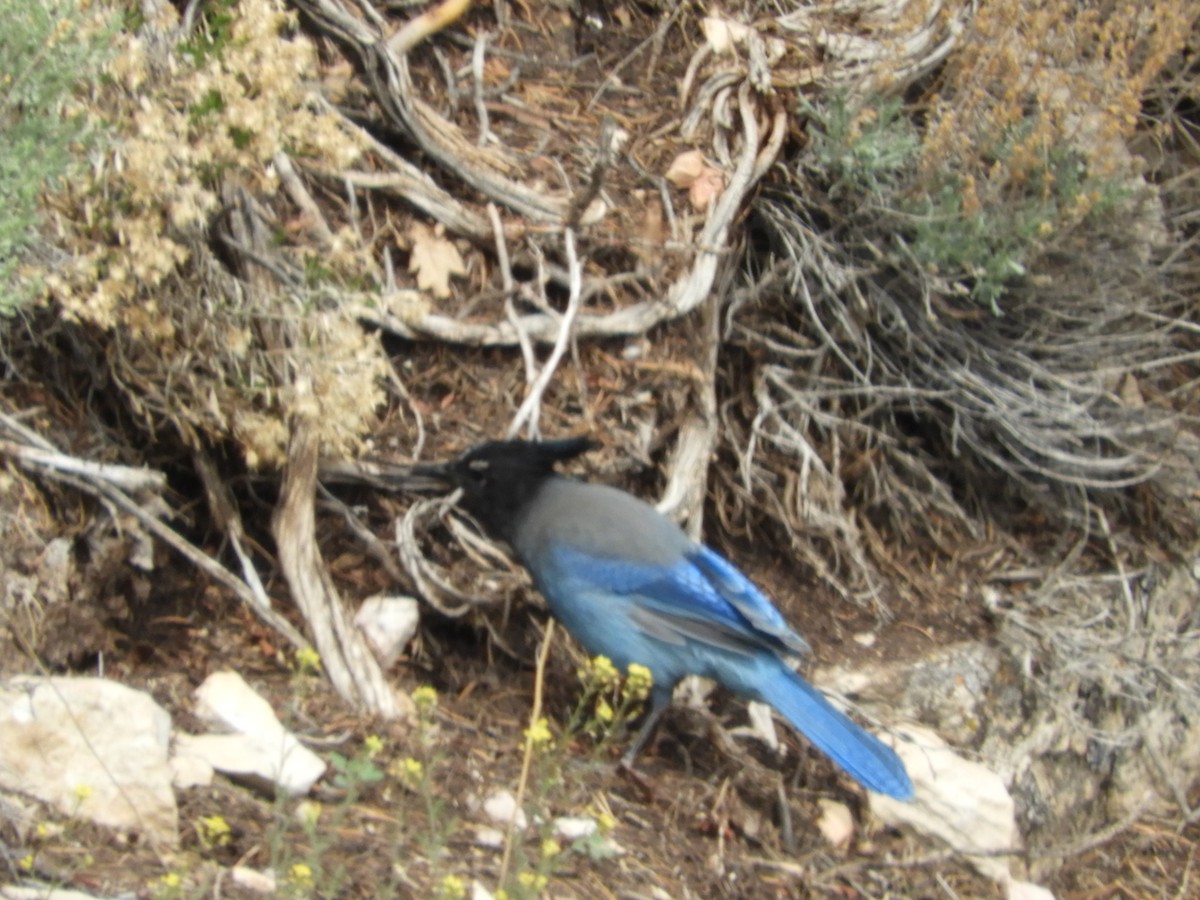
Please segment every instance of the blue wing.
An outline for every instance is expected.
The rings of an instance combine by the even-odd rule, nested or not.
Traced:
[[[636,623],[654,636],[675,644],[687,637],[745,653],[765,649],[778,653],[805,654],[809,648],[802,638],[794,632],[771,602],[735,567],[715,552],[699,544],[670,566],[597,557],[574,548],[556,544],[549,555],[559,580],[629,598],[634,603],[630,614]]]

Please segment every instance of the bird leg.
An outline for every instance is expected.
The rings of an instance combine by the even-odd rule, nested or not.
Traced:
[[[619,766],[633,773],[633,762],[649,740],[663,714],[670,705],[672,694],[671,690],[664,691],[656,688],[651,691],[651,707],[640,730],[629,748],[620,760]]]

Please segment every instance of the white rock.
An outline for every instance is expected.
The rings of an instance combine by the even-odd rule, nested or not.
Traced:
[[[490,826],[478,826],[475,830],[475,845],[490,849],[499,849],[503,847],[505,839],[505,833],[498,829]]]
[[[1006,900],[1055,900],[1055,895],[1048,889],[1032,883],[1013,879],[1006,884]]]
[[[169,764],[172,775],[172,783],[175,788],[180,790],[211,785],[214,777],[214,769],[204,758],[195,755],[187,756],[179,754],[177,746],[176,753],[169,759]]]
[[[325,763],[284,728],[265,699],[256,693],[236,672],[213,673],[197,690],[198,714],[207,721],[219,724],[235,733],[195,736],[177,733],[175,740],[175,752],[178,757],[196,757],[222,773],[270,782],[287,794],[298,795],[306,793],[326,769]]]
[[[824,838],[835,848],[841,849],[848,845],[855,831],[855,825],[853,816],[849,808],[845,804],[832,800],[821,798],[817,801],[821,809],[821,814],[817,821],[817,826]]]
[[[595,833],[598,828],[598,823],[593,818],[579,817],[561,817],[555,819],[552,824],[552,829],[555,836],[567,841],[573,841],[588,837]]]
[[[155,844],[176,844],[178,817],[167,760],[171,717],[147,694],[112,681],[95,678],[18,678],[0,683],[0,787],[30,795],[56,807],[64,815],[83,818],[120,831],[140,833]]]
[[[55,888],[47,885],[42,887],[22,887],[14,886],[0,887],[0,900],[101,900],[97,896],[77,891]]]
[[[518,808],[514,795],[505,789],[493,794],[484,801],[482,807],[485,814],[493,821],[506,826],[511,822],[519,830],[524,830],[527,826],[527,818],[523,810]]]
[[[230,872],[233,883],[239,886],[256,893],[269,894],[275,892],[277,888],[277,882],[273,873],[255,870],[244,866],[234,866]]]
[[[270,784],[289,795],[298,796],[307,793],[315,781],[323,775],[326,767],[323,761],[288,734],[266,738],[250,734],[211,734],[195,736],[177,732],[174,745],[176,757],[194,757],[221,773],[255,782]]]
[[[978,855],[1000,854],[1017,850],[1020,844],[1013,800],[1000,776],[981,764],[961,757],[932,731],[915,725],[896,729],[908,739],[894,742],[895,750],[905,764],[914,786],[914,800],[906,803],[869,791],[871,809],[880,819],[893,826],[906,825],[938,838],[965,854],[965,858],[982,874],[1006,885],[1010,879],[1008,864],[1002,855]]]
[[[481,883],[477,880],[473,880],[471,887],[471,900],[494,900],[494,894]]]
[[[381,665],[386,669],[393,664],[416,633],[420,620],[419,606],[416,600],[410,597],[376,596],[365,600],[355,616],[355,624],[363,633]]]
[[[250,687],[241,675],[233,671],[223,671],[211,674],[195,691],[197,715],[211,724],[221,725],[228,731],[246,733],[264,733],[271,731],[282,734],[285,730],[268,702]]]

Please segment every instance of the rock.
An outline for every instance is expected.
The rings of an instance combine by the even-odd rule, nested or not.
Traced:
[[[271,894],[277,890],[277,882],[273,873],[259,871],[243,866],[234,866],[230,873],[232,882],[236,885],[254,893]]]
[[[518,830],[524,830],[527,826],[527,818],[523,810],[518,808],[513,794],[505,789],[493,794],[483,801],[482,808],[489,819],[507,827],[511,821]]]
[[[0,900],[102,900],[98,896],[72,890],[55,888],[47,885],[38,887],[20,886],[10,886],[0,887]],[[132,899],[132,895],[121,895],[125,897]]]
[[[382,667],[386,669],[392,665],[416,633],[420,620],[419,606],[416,600],[410,597],[375,596],[365,600],[355,616],[354,623],[363,633]]]
[[[1006,884],[1006,900],[1055,900],[1055,895],[1048,889],[1032,883],[1013,879]]]
[[[281,725],[267,701],[255,692],[236,672],[214,673],[196,690],[198,716],[234,732],[226,734],[190,735],[177,733],[175,740],[176,767],[195,764],[195,760],[201,760],[217,771],[260,784],[270,784],[290,795],[300,795],[308,792],[314,782],[324,774],[326,765],[317,755],[305,747]]]
[[[844,849],[849,843],[854,834],[855,826],[853,815],[850,810],[845,804],[824,798],[820,798],[817,802],[821,809],[821,814],[816,823],[819,830],[828,843],[837,849]]]
[[[176,844],[178,817],[167,759],[171,717],[149,695],[116,682],[95,678],[43,678],[19,677],[0,683],[0,786],[32,796],[58,809],[65,816],[87,819],[122,832],[141,834],[153,843],[168,846]]]
[[[477,826],[475,830],[475,843],[477,846],[489,849],[501,849],[504,845],[505,837],[504,832],[491,826]]]
[[[779,753],[782,748],[774,722],[772,708],[765,704],[753,701],[747,704],[748,726],[743,729],[735,729],[737,733],[749,733],[763,742],[772,752]]]
[[[905,764],[914,785],[914,799],[909,803],[871,792],[869,798],[872,811],[884,822],[892,826],[907,825],[923,833],[940,839],[963,854],[965,859],[982,874],[1003,884],[1012,880],[1004,854],[1020,850],[1020,841],[1013,800],[1001,778],[982,764],[961,757],[932,731],[915,726],[898,729],[907,739],[895,743],[895,749]]]
[[[593,818],[579,817],[559,817],[552,822],[552,830],[555,836],[566,841],[573,841],[588,837],[595,833],[598,828],[598,823]]]
[[[176,751],[169,761],[172,777],[172,784],[177,789],[187,789],[197,787],[206,787],[212,784],[214,773],[213,767],[201,755],[183,755],[179,752],[177,735],[176,742]]]

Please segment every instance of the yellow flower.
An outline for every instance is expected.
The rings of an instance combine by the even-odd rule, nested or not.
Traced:
[[[540,747],[549,743],[552,739],[552,734],[549,727],[548,721],[544,716],[536,720],[525,732],[526,739],[532,742],[535,747]]]
[[[391,764],[388,768],[388,772],[408,787],[413,787],[423,779],[423,764],[415,758],[408,757]]]
[[[548,877],[544,874],[526,871],[522,871],[518,876],[518,880],[522,887],[535,892],[539,892],[545,889],[548,884]]]
[[[288,875],[288,880],[294,884],[302,886],[311,886],[313,879],[313,871],[310,866],[304,863],[296,863],[291,866]]]
[[[653,684],[653,678],[649,669],[642,665],[634,663],[629,666],[625,690],[626,697],[636,700],[642,700],[647,697]]]
[[[595,715],[597,720],[603,723],[607,723],[611,722],[614,716],[614,712],[611,706],[604,697],[598,697],[595,708]]]
[[[79,784],[74,787],[73,792],[75,798],[78,803],[82,803],[89,799],[93,796],[94,791],[91,786],[84,784]]]
[[[426,714],[436,706],[438,698],[437,691],[431,686],[422,686],[413,691],[412,695],[412,699],[418,710],[421,714]]]
[[[376,735],[368,735],[364,741],[364,745],[368,758],[375,758],[382,750],[384,745],[382,739]]]
[[[297,651],[296,656],[296,663],[300,672],[306,672],[310,671],[315,672],[319,671],[321,662],[320,656],[316,650],[310,647],[305,647]]]
[[[614,817],[606,812],[599,812],[596,816],[597,825],[600,831],[607,834],[615,827],[616,821]]]
[[[170,889],[176,889],[182,886],[182,880],[179,874],[172,872],[163,875],[158,880],[158,884],[162,887]]]
[[[18,861],[18,865],[21,870],[26,872],[30,872],[33,870],[35,862],[35,855],[31,852]]]
[[[615,686],[619,680],[619,674],[609,657],[599,655],[590,660],[586,665],[579,670],[579,676],[582,682],[589,687],[593,685],[601,691]]]
[[[562,852],[562,848],[558,841],[552,838],[547,838],[542,842],[541,851],[543,858],[551,858],[558,855]]]
[[[229,842],[232,829],[226,820],[220,815],[199,818],[199,831],[202,842],[210,846],[224,846]]]
[[[447,900],[461,900],[467,896],[466,886],[463,880],[459,877],[455,875],[446,875],[441,881],[439,885],[438,896]]]

